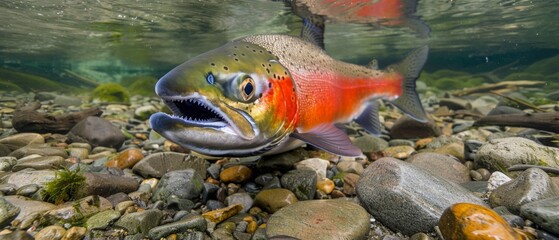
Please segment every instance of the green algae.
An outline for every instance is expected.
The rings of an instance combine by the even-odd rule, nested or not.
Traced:
[[[45,195],[45,200],[52,203],[59,204],[68,201],[75,200],[79,198],[78,193],[80,189],[84,186],[85,182],[85,177],[78,171],[80,170],[73,171],[66,169],[64,169],[57,172],[55,178],[51,181],[47,183],[44,189]]]
[[[150,96],[156,97],[155,90],[155,85],[157,82],[159,80],[151,76],[136,76],[134,77],[128,77],[123,79],[122,82],[123,85],[128,87],[129,90],[131,95]]]
[[[92,99],[102,101],[100,102],[121,103],[129,103],[130,99],[129,93],[127,89],[120,85],[115,83],[106,83],[98,86],[92,93]]]

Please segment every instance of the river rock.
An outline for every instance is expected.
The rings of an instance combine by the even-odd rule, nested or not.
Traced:
[[[483,206],[469,203],[457,203],[446,209],[440,219],[438,224],[440,231],[445,239],[462,240],[487,239],[501,239],[522,240],[521,236],[515,232],[513,228],[507,223],[508,222],[495,212]]]
[[[269,189],[263,190],[256,195],[255,200],[255,205],[256,205],[266,210],[271,213],[273,213],[285,206],[289,205],[298,201],[296,196],[290,190],[281,188],[274,189]]]
[[[43,156],[45,157],[40,157],[28,159],[23,159],[19,161],[18,162],[12,169],[12,171],[19,171],[24,169],[29,168],[40,170],[49,169],[59,169],[67,165],[63,157],[57,156]]]
[[[45,139],[44,138],[41,134],[35,133],[19,133],[0,139],[0,144],[7,146],[11,151],[13,151],[19,148],[32,144],[41,144],[45,143]]]
[[[312,170],[302,169],[304,170],[293,170],[283,175],[280,180],[282,187],[288,189],[295,194],[298,200],[308,200],[313,199],[315,194],[316,190],[317,183],[316,172]]]
[[[551,147],[543,146],[525,138],[517,137],[509,137],[507,138],[494,139],[485,143],[479,148],[474,161],[478,167],[484,167],[492,171],[498,171],[505,172],[510,166],[519,164],[540,165],[559,168],[559,149]]]
[[[65,236],[61,239],[64,240],[80,240],[84,239],[84,237],[87,231],[87,229],[83,227],[74,226],[67,230]]]
[[[20,212],[20,208],[18,208],[2,197],[0,197],[0,228],[2,228],[8,225],[13,220],[17,217]]]
[[[150,239],[160,239],[174,233],[179,233],[186,232],[190,230],[194,230],[202,232],[206,232],[207,225],[205,219],[199,215],[192,214],[185,217],[180,220],[175,222],[162,225],[155,227],[149,230],[148,235]]]
[[[161,179],[154,192],[152,199],[154,201],[161,200],[166,201],[169,196],[174,195],[180,199],[184,199],[193,200],[197,199],[202,192],[203,188],[203,183],[204,181],[200,175],[193,169],[185,169],[183,170],[172,171],[165,174]]]
[[[201,158],[186,154],[171,152],[163,152],[161,153],[154,153],[147,156],[134,165],[133,171],[144,177],[144,178],[153,177],[161,178],[164,174],[171,171],[187,169],[195,169],[199,173],[201,177],[205,177],[206,167],[206,161]]]
[[[66,229],[64,227],[58,226],[52,225],[54,226],[48,226],[42,229],[34,236],[35,240],[61,240],[66,233]]]
[[[107,199],[97,196],[90,196],[77,200],[73,202],[69,202],[59,205],[55,208],[46,212],[43,217],[46,222],[51,224],[60,223],[70,223],[80,221],[94,215],[99,212],[107,210],[112,209],[112,205]]]
[[[553,197],[528,203],[522,206],[520,210],[520,215],[525,218],[529,219],[546,230],[555,234],[559,234],[559,196],[555,196],[557,197]]]
[[[90,116],[85,119],[79,122],[72,128],[68,134],[68,140],[71,142],[85,142],[91,144],[93,147],[100,146],[118,148],[121,146],[125,139],[125,137],[121,130],[110,122],[102,118],[93,116]]]
[[[436,136],[440,136],[442,133],[440,129],[436,124],[433,119],[429,119],[427,122],[423,123],[413,119],[406,115],[402,115],[394,124],[390,130],[390,136],[394,139],[406,139],[423,138]]]
[[[156,209],[150,209],[145,211],[130,213],[123,216],[116,222],[115,222],[114,226],[126,229],[129,235],[134,235],[132,234],[140,233],[147,236],[149,230],[159,225],[160,222],[163,216],[163,214],[160,210]]]
[[[15,195],[11,195],[13,196],[8,196],[2,197],[7,201],[21,210],[15,219],[21,222],[26,222],[33,219],[37,216],[56,207],[56,205],[47,202],[37,201],[21,196]]]
[[[85,181],[84,187],[79,190],[79,195],[83,196],[94,195],[99,195],[105,197],[121,192],[125,193],[129,193],[137,190],[139,186],[138,181],[134,178],[109,174],[95,173],[84,173]]]
[[[470,181],[469,171],[467,167],[461,163],[455,157],[443,154],[426,152],[422,152],[409,157],[406,161],[416,166],[420,167],[434,175],[438,176],[445,179],[458,184]]]
[[[128,149],[121,152],[116,155],[110,160],[106,162],[106,166],[109,167],[119,168],[120,169],[131,168],[144,157],[141,150],[136,148],[130,148],[132,149]]]
[[[235,215],[240,212],[243,208],[243,206],[239,204],[236,205],[234,205],[219,209],[213,210],[214,211],[205,212],[205,213],[201,215],[207,220],[214,223],[219,223]]]
[[[225,202],[228,206],[236,205],[239,204],[243,206],[243,208],[240,212],[247,212],[252,206],[254,202],[254,201],[251,196],[247,193],[245,192],[241,192],[243,193],[235,193],[226,197]]]
[[[103,211],[96,214],[90,217],[85,223],[84,228],[85,226],[88,230],[99,229],[105,229],[111,224],[115,221],[120,218],[121,215],[119,211],[114,210],[110,209],[110,210]]]
[[[39,145],[28,145],[26,146],[18,149],[9,154],[9,155],[19,159],[28,156],[35,154],[37,154],[43,156],[59,156],[63,158],[67,158],[69,156],[68,155],[65,149],[47,146]]]
[[[428,232],[432,230],[445,209],[456,203],[467,202],[484,205],[482,201],[463,187],[434,175],[419,167],[394,158],[382,158],[368,165],[357,184],[357,195],[365,209],[386,226],[395,231],[399,231],[409,235],[419,232]]]
[[[336,165],[338,169],[339,170],[343,172],[350,173],[354,173],[360,175],[362,174],[364,170],[363,165],[355,161],[349,160],[347,161],[341,161]]]
[[[39,170],[35,171],[21,171],[13,173],[4,178],[3,183],[8,184],[13,184],[17,188],[27,185],[32,184],[36,184],[44,187],[46,184],[54,179],[56,174],[54,170]]]
[[[386,157],[391,157],[401,159],[405,159],[409,157],[415,150],[413,147],[404,145],[400,145],[402,146],[392,146],[387,148],[382,151],[383,156]]]
[[[17,163],[17,158],[9,156],[2,156],[4,157],[0,157],[0,171],[10,171]]]
[[[252,175],[252,170],[246,166],[242,165],[236,165],[223,169],[220,174],[220,180],[226,183],[231,182],[238,183],[242,183],[248,180]]]
[[[311,159],[306,159],[297,163],[296,163],[295,167],[299,170],[304,169],[308,169],[312,170],[316,173],[317,179],[317,181],[319,181],[325,178],[326,178],[326,173],[329,162],[326,160],[319,158],[309,158]]]
[[[550,178],[543,170],[535,168],[530,168],[521,173],[517,178],[498,187],[493,191],[489,197],[489,200],[492,206],[506,206],[512,213],[519,214],[522,205],[535,201],[553,197],[559,196],[559,187],[554,184],[550,179]]]
[[[352,140],[352,141],[354,145],[360,148],[363,153],[369,153],[381,151],[388,147],[389,145],[387,141],[379,137],[374,136],[369,134],[365,134],[357,137]]]
[[[272,238],[307,239],[365,239],[370,229],[370,225],[369,215],[364,208],[353,202],[345,200],[310,200],[308,201],[301,201],[285,207],[274,213],[270,218],[267,224],[267,237]]]

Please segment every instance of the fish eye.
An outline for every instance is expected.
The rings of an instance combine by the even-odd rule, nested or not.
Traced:
[[[215,83],[215,79],[214,75],[210,72],[209,72],[206,77],[206,81],[210,84],[213,85]]]
[[[241,95],[245,101],[249,101],[254,95],[255,93],[255,84],[253,79],[249,77],[246,77],[240,85],[240,89]]]

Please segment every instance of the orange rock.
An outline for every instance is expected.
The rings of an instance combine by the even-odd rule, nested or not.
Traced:
[[[422,138],[424,139],[420,139],[416,141],[415,146],[416,149],[422,149],[426,147],[427,145],[428,144],[433,141],[433,138]]]
[[[414,148],[409,146],[402,145],[400,146],[395,146],[389,147],[385,149],[382,151],[384,156],[387,157],[392,157],[400,159],[404,159],[410,156],[415,150]]]
[[[243,207],[240,203],[235,205],[224,208],[218,209],[201,214],[204,218],[212,222],[219,223],[235,215],[240,212],[243,208]]]
[[[220,174],[220,178],[222,182],[230,182],[241,183],[246,181],[251,177],[252,171],[251,169],[245,166],[241,165],[236,165],[223,170]]]
[[[331,180],[327,178],[323,180],[317,182],[317,189],[322,191],[327,194],[329,194],[334,190],[335,186],[334,182]]]
[[[446,209],[439,220],[439,227],[442,234],[445,239],[461,240],[496,239],[509,239],[514,240],[527,239],[520,235],[500,216],[495,212],[483,206],[469,203],[457,203]]]
[[[144,157],[140,149],[132,148],[133,149],[128,149],[119,153],[116,155],[110,160],[106,162],[106,166],[109,167],[119,168],[120,169],[131,168]]]

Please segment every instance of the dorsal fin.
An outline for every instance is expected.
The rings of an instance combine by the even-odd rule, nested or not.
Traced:
[[[375,58],[374,58],[365,66],[373,70],[377,70],[379,69],[378,64],[378,60]]]
[[[361,150],[352,144],[348,136],[341,130],[337,128],[331,124],[324,124],[314,128],[310,132],[300,133],[292,133],[291,136],[306,142],[314,146],[335,154],[343,156],[350,156],[352,157],[359,156],[362,154]]]
[[[324,50],[324,29],[325,31],[324,19],[320,16],[316,16],[312,15],[303,19],[303,27],[301,33],[301,37],[306,40],[318,46]]]

